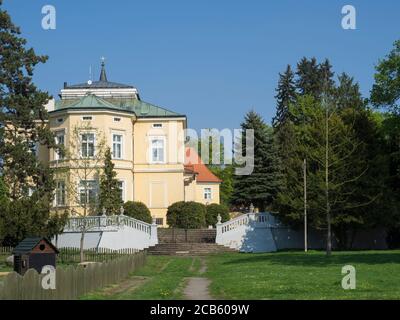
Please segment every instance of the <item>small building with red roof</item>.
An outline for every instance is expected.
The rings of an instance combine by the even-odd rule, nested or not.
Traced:
[[[199,156],[195,149],[188,147],[185,149],[184,182],[184,195],[185,201],[193,201],[205,204],[220,203],[220,185],[222,180],[212,173]]]

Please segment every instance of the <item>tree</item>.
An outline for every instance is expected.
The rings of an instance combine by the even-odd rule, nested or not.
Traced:
[[[168,207],[167,214],[167,221],[169,226],[175,228],[193,229],[204,228],[206,225],[205,216],[206,218],[206,206],[200,203],[194,202],[178,202],[173,204]]]
[[[296,96],[296,88],[294,78],[294,74],[292,70],[290,65],[288,65],[285,72],[282,75],[280,72],[279,77],[278,86],[276,90],[277,93],[275,97],[277,101],[277,105],[276,114],[273,120],[272,124],[274,128],[278,131],[281,126],[285,123],[288,117],[289,113],[289,105],[295,102]]]
[[[296,81],[296,85],[299,95],[311,95],[315,97],[319,97],[321,92],[321,87],[319,67],[316,58],[312,58],[309,60],[304,56],[297,65],[297,69],[296,74],[297,78]]]
[[[234,167],[231,165],[228,165],[224,166],[209,166],[210,171],[214,174],[220,179],[222,180],[221,184],[220,185],[220,202],[226,206],[228,207],[232,204],[233,194],[233,183]]]
[[[144,203],[140,202],[127,201],[123,206],[125,214],[126,215],[141,221],[147,222],[148,223],[152,223],[152,219],[150,211]]]
[[[254,168],[252,174],[248,175],[234,175],[234,191],[233,196],[236,204],[243,206],[248,206],[252,203],[261,210],[264,210],[271,205],[275,198],[280,186],[281,180],[280,164],[277,147],[273,136],[273,132],[272,128],[267,126],[261,117],[255,111],[251,111],[246,114],[245,119],[241,126],[243,130],[251,129],[254,130]],[[242,145],[242,155],[246,147],[245,138],[243,134]]]
[[[119,182],[116,178],[117,174],[114,170],[114,164],[111,159],[111,153],[110,148],[107,148],[105,152],[104,159],[104,163],[103,172],[100,178],[99,208],[102,209],[104,208],[108,214],[118,214],[120,208],[123,203],[121,195],[121,190],[119,186]]]
[[[71,134],[64,151],[64,159],[60,163],[56,169],[57,178],[63,179],[66,183],[66,192],[69,204],[73,207],[72,214],[86,217],[90,215],[96,215],[99,211],[98,194],[98,185],[100,173],[105,160],[104,159],[106,141],[103,133],[99,130],[92,127],[90,123],[79,123],[73,127]],[[86,232],[93,227],[87,223],[85,218],[81,225],[80,254],[81,263],[84,261],[84,241]]]
[[[167,223],[169,226],[170,227],[176,227],[178,224],[178,219],[179,215],[183,212],[183,206],[184,208],[186,202],[184,201],[180,201],[172,204],[168,207],[166,216],[167,218]]]
[[[307,159],[308,165],[307,175],[308,187],[308,220],[311,227],[327,230],[327,255],[331,253],[332,228],[336,227],[342,224],[357,222],[359,217],[353,214],[352,209],[367,205],[367,203],[352,202],[352,195],[359,191],[356,187],[356,183],[365,173],[367,169],[363,158],[354,156],[359,152],[361,145],[355,134],[353,127],[345,124],[339,115],[336,107],[331,97],[326,96],[321,103],[312,96],[299,97],[297,107],[292,109],[293,117],[297,119],[293,129],[296,134],[296,142],[292,148],[292,164],[286,179],[285,185],[278,197],[279,213],[284,220],[296,224],[301,224],[303,217],[303,192],[302,169],[302,159]]]
[[[315,57],[308,59],[304,56],[297,65],[297,69],[296,74],[297,77],[296,82],[296,87],[298,94],[303,95],[309,95],[319,100],[321,98],[324,91],[330,92],[334,84],[333,78],[334,74],[331,69],[332,67],[328,59],[326,59],[321,63],[319,65]]]
[[[0,176],[0,200],[8,198],[7,197],[8,189],[6,185],[2,176]]]
[[[388,155],[388,175],[387,184],[388,188],[385,189],[385,196],[391,195],[391,197],[386,199],[385,203],[391,203],[387,216],[391,243],[396,237],[400,239],[400,213],[399,211],[400,201],[400,110],[399,102],[400,96],[400,40],[395,41],[392,51],[376,65],[375,82],[371,91],[371,95],[370,100],[374,106],[389,111],[382,123],[382,133],[385,138],[382,143],[385,147],[386,154]]]
[[[394,47],[390,53],[376,65],[375,83],[373,86],[371,93],[371,102],[378,107],[386,107],[395,113],[399,113],[400,86],[400,39],[394,43]]]
[[[35,152],[39,144],[47,148],[56,147],[53,135],[46,123],[48,116],[44,106],[50,98],[48,93],[40,91],[32,81],[34,69],[38,64],[46,62],[47,56],[38,56],[32,48],[26,48],[27,41],[21,37],[19,28],[13,24],[9,15],[0,6],[0,41],[1,45],[0,74],[0,152],[1,156],[0,173],[7,187],[7,199],[1,202],[0,213],[0,218],[6,233],[5,238],[8,243],[13,245],[29,234],[51,235],[51,231],[47,227],[52,218],[52,225],[63,222],[63,217],[51,216],[50,211],[54,188],[53,173],[49,167],[38,160]],[[19,212],[15,213],[17,207]]]
[[[209,226],[214,226],[217,224],[218,220],[218,216],[221,216],[221,222],[225,222],[229,220],[230,216],[229,215],[229,210],[225,205],[217,204],[214,203],[206,206],[206,225]]]

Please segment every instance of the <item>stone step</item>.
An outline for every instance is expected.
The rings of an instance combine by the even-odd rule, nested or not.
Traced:
[[[227,252],[237,252],[236,250],[231,248],[220,245],[213,243],[163,243],[150,247],[147,250],[148,254],[153,255],[200,255],[215,254]]]
[[[216,229],[184,229],[162,228],[158,228],[158,237],[159,243],[173,243],[178,242],[199,243],[215,243],[216,233]]]

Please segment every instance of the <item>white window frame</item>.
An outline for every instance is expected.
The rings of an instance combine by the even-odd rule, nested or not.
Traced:
[[[95,120],[94,119],[94,116],[90,115],[83,115],[85,116],[81,116],[81,120],[86,122],[91,121]],[[91,118],[89,119],[84,119],[86,118]]]
[[[56,131],[55,134],[56,144],[59,144],[59,139],[58,141],[59,136],[63,136],[63,145],[65,148],[65,139],[66,137],[65,130],[59,130],[61,131]],[[64,156],[61,156],[57,150],[54,150],[54,159],[57,160],[63,160],[64,158]]]
[[[89,183],[94,182],[95,186],[96,187],[92,189],[88,188],[87,190],[94,190],[95,192],[95,197],[97,198],[94,203],[96,203],[98,201],[99,189],[99,182],[95,179],[90,179],[86,180],[80,180],[78,183],[78,186],[79,202],[81,205],[84,204],[81,200],[81,192],[85,190],[85,187],[81,185],[84,181],[86,181],[86,183]],[[89,193],[90,195],[90,191],[89,191],[86,196],[86,200],[85,204],[88,205],[90,205],[91,204],[89,200],[90,198]]]
[[[151,136],[149,140],[149,163],[152,164],[166,164],[167,162],[167,152],[166,147],[167,145],[165,136]],[[163,144],[163,159],[161,160],[154,160],[153,157],[153,141],[155,141],[156,140],[161,140]]]
[[[65,207],[66,205],[66,184],[64,180],[57,180],[56,183],[55,193],[54,202],[54,206],[57,207]],[[59,187],[59,183],[62,183],[63,185],[63,203],[60,204],[58,200],[60,199],[58,197],[60,188]]]
[[[80,145],[80,156],[83,158],[87,159],[94,158],[96,154],[96,134],[93,132],[88,132],[84,131],[86,132],[81,132],[79,133]],[[84,157],[83,154],[83,150],[82,146],[83,144],[83,140],[82,136],[85,135],[93,135],[93,156],[88,156]],[[88,140],[86,143],[88,147]],[[89,150],[89,148],[86,149]]]
[[[212,200],[212,188],[210,187],[204,187],[203,190],[203,199],[206,200]]]
[[[124,136],[122,133],[114,132],[111,134],[112,148],[112,159],[118,159],[120,160],[124,158]],[[114,144],[120,144],[120,153],[121,153],[119,157],[116,157],[114,153]],[[119,142],[115,142],[114,140],[114,136],[119,136],[121,137],[121,141]]]

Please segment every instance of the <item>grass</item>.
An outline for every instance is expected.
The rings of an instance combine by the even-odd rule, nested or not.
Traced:
[[[207,265],[206,274],[200,275],[208,278],[212,281],[210,287],[211,295],[218,299],[351,299],[355,300],[368,299],[400,299],[400,250],[391,251],[370,251],[334,252],[331,257],[327,257],[324,252],[312,251],[307,253],[296,251],[261,254],[251,254],[231,253],[204,257]],[[148,261],[146,266],[134,273],[124,282],[85,296],[83,299],[146,299],[167,300],[183,298],[182,291],[186,284],[186,277],[197,276],[201,263],[200,258],[160,256],[148,256]],[[356,290],[345,290],[341,287],[342,275],[341,270],[344,265],[353,265],[356,269]]]
[[[400,299],[400,251],[368,251],[346,252],[335,252],[331,257],[327,257],[323,252],[312,251],[307,253],[301,252],[283,252],[264,254],[227,254],[207,257],[208,272],[204,275],[213,281],[209,290],[214,297],[224,299]],[[342,276],[341,271],[344,265],[353,265],[356,269],[356,290],[344,290],[341,286]]]
[[[13,271],[13,268],[6,265],[6,258],[10,255],[0,255],[0,272],[9,272]]]
[[[201,263],[199,258],[185,257],[157,256],[148,256],[146,266],[131,274],[128,279],[121,283],[84,296],[82,300],[100,300],[104,299],[117,300],[134,300],[138,299],[143,300],[147,299],[152,300],[175,300],[184,298],[182,292],[186,283],[185,278],[198,275],[198,271],[200,267]]]

